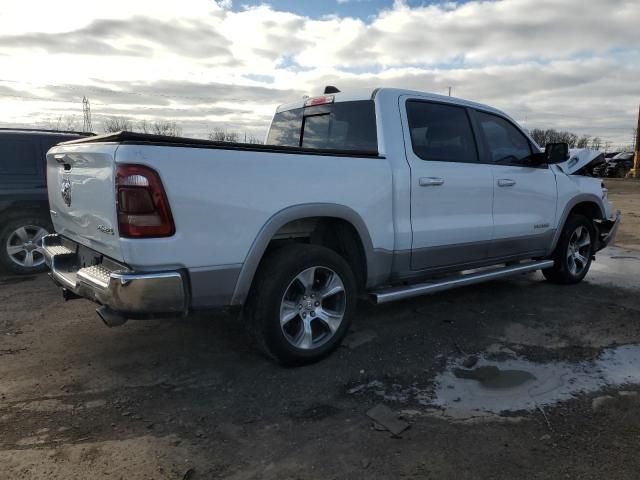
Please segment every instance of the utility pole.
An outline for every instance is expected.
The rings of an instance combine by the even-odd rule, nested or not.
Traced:
[[[92,132],[91,114],[90,107],[90,103],[87,97],[83,96],[82,105],[83,103],[83,116],[84,120],[83,125],[83,132]]]
[[[450,85],[448,88],[448,96],[451,97],[452,89],[452,88]]]
[[[628,176],[632,178],[640,178],[640,104],[639,106],[638,115],[638,119],[635,137],[635,141],[634,150],[635,154],[634,159],[634,168],[630,171]]]

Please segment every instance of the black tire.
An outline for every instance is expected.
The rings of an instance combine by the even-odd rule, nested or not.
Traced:
[[[346,261],[332,250],[320,246],[301,244],[294,244],[274,250],[262,262],[254,280],[245,308],[245,316],[249,330],[261,350],[270,358],[286,366],[296,366],[317,362],[337,348],[347,332],[351,321],[355,313],[357,301],[357,290],[355,276]],[[332,273],[337,275],[342,284],[343,292],[327,298],[335,300],[339,296],[340,310],[345,309],[342,318],[334,332],[330,331],[327,323],[318,316],[312,319],[312,313],[304,314],[309,323],[322,328],[316,329],[322,341],[322,329],[326,326],[326,339],[316,347],[300,348],[294,345],[293,337],[296,331],[285,332],[286,328],[281,326],[281,316],[285,298],[296,288],[300,288],[300,300],[303,291],[301,282],[296,284],[298,276],[312,267],[319,267],[312,278],[318,279],[314,282],[320,286],[323,274],[330,278]],[[285,326],[299,325],[301,336],[304,330],[303,313],[291,312],[296,315]],[[303,312],[307,312],[300,301],[294,299],[287,302],[292,303]],[[313,308],[310,295],[304,302],[310,304],[309,308]],[[318,309],[324,308],[324,302]]]
[[[554,267],[541,271],[548,281],[560,284],[575,284],[580,282],[586,275],[590,267],[595,249],[596,231],[592,221],[583,215],[577,214],[570,215],[565,223],[552,258],[555,262]],[[572,243],[578,238],[575,235],[579,228],[583,228],[588,233],[589,239],[589,245],[582,247],[578,250],[580,256],[585,258],[585,262],[578,271],[578,266],[581,262],[570,258],[570,248],[574,248],[579,242]]]
[[[2,219],[2,224],[0,228],[0,268],[6,271],[17,274],[31,274],[45,271],[47,267],[44,261],[44,257],[39,249],[35,249],[29,253],[16,253],[8,251],[12,246],[16,246],[19,242],[16,238],[15,234],[20,229],[25,227],[29,236],[37,233],[36,228],[40,228],[45,230],[49,233],[53,232],[53,228],[50,219],[44,215],[33,213],[27,213],[23,216],[12,216]],[[33,266],[29,266],[26,260],[26,255],[30,255],[33,260]],[[22,261],[23,265],[17,263]],[[33,248],[29,245],[29,249]]]

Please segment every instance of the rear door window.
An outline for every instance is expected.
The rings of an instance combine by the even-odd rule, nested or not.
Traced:
[[[342,102],[312,106],[280,112],[275,115],[267,140],[267,145],[294,146],[312,149],[323,149],[353,152],[377,153],[377,139],[375,109],[374,102],[370,100]]]
[[[412,144],[414,153],[420,158],[424,160],[473,163],[478,161],[477,149],[466,108],[462,107],[415,100],[406,103],[408,121]]]
[[[0,135],[0,176],[10,176],[16,179],[33,177],[39,175],[43,170],[44,159],[38,141],[28,136],[18,135]]]

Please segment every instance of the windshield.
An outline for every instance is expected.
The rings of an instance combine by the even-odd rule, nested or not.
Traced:
[[[266,142],[269,145],[300,147],[312,149],[320,149],[341,150],[349,152],[358,152],[377,153],[377,139],[374,101],[369,100],[359,101],[342,102],[312,106],[279,112],[274,117]]]

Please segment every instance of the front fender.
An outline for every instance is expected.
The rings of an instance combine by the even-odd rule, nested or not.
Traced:
[[[565,206],[557,224],[558,226],[556,230],[548,253],[550,254],[554,251],[568,217],[571,212],[578,204],[585,203],[590,203],[595,205],[599,212],[599,219],[606,219],[606,210],[602,198],[601,198],[594,194],[588,193],[583,193],[575,196],[570,199]]]

